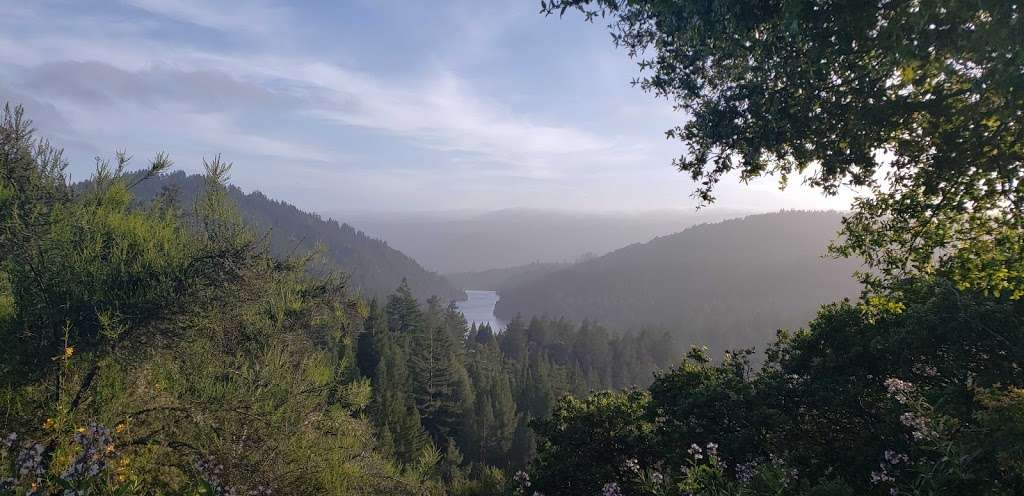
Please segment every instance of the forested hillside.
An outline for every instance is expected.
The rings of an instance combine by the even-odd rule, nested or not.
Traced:
[[[657,236],[675,232],[698,223],[724,219],[738,215],[736,211],[721,209],[706,210],[699,213],[685,210],[667,210],[626,213],[583,212],[522,208],[512,208],[483,213],[454,212],[397,214],[338,213],[374,236],[388,240],[392,245],[413,257],[428,268],[445,274],[488,270],[493,268],[512,267],[539,262],[572,262],[589,254],[600,254]]]
[[[684,231],[621,249],[601,257],[558,270],[522,285],[502,288],[495,315],[506,320],[518,314],[564,316],[572,320],[591,319],[614,327],[636,329],[647,326],[669,329],[685,343],[709,344],[714,348],[761,345],[771,338],[777,329],[798,327],[812,318],[819,305],[845,297],[857,297],[860,285],[851,277],[858,263],[821,257],[839,227],[841,215],[834,212],[782,212],[695,226]]]
[[[356,362],[362,375],[371,379],[374,395],[369,407],[377,424],[383,449],[405,463],[413,463],[426,447],[435,447],[445,452],[444,472],[456,491],[480,491],[479,483],[464,478],[487,479],[488,466],[505,470],[525,468],[535,454],[536,440],[530,422],[547,416],[558,398],[568,395],[582,397],[592,390],[647,386],[654,378],[654,372],[676,362],[681,352],[668,334],[649,332],[625,335],[591,324],[576,325],[566,321],[537,318],[512,320],[503,333],[495,333],[487,326],[467,328],[466,321],[453,305],[443,305],[435,298],[420,306],[403,285],[382,304],[371,300],[363,332],[357,340]]]
[[[448,274],[444,276],[453,284],[465,290],[475,289],[482,290],[501,291],[530,283],[537,279],[541,278],[552,272],[569,267],[573,264],[568,262],[561,263],[553,262],[547,263],[535,262],[530,264],[504,268],[491,269],[482,271]]]
[[[418,299],[424,301],[431,296],[437,295],[446,301],[466,297],[463,292],[448,282],[443,276],[424,269],[412,258],[389,246],[387,242],[369,236],[349,225],[332,219],[323,219],[317,214],[305,212],[286,202],[269,198],[259,191],[245,193],[235,186],[228,186],[228,194],[237,207],[244,221],[261,232],[270,231],[270,251],[277,256],[293,256],[308,252],[319,246],[323,251],[323,259],[311,267],[318,271],[340,270],[349,275],[352,287],[369,296],[383,297],[405,279]],[[140,202],[150,201],[166,189],[174,190],[182,205],[191,205],[202,190],[204,178],[179,171],[158,176],[139,183],[132,189]]]

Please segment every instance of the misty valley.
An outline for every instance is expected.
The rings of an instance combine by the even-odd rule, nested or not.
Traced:
[[[0,496],[273,495],[536,496],[1024,496],[1024,10],[1017,1],[617,0],[338,2],[151,0],[0,2]]]

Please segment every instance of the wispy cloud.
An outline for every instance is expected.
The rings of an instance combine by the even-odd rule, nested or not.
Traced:
[[[223,31],[256,35],[266,35],[288,24],[289,11],[285,8],[270,5],[257,0],[248,1],[228,0],[207,1],[201,0],[125,0],[128,5],[178,21]]]
[[[605,74],[584,89],[586,96],[571,94],[577,90],[518,85],[507,79],[550,77],[529,60],[517,59],[522,26],[535,18],[535,6],[494,3],[478,9],[475,2],[456,6],[410,5],[406,2],[354,2],[333,11],[342,18],[318,19],[320,5],[272,3],[268,0],[126,0],[116,3],[39,2],[0,8],[0,98],[26,102],[43,131],[90,157],[122,147],[141,154],[167,149],[174,157],[198,158],[222,151],[229,160],[244,161],[265,176],[250,182],[280,186],[282,166],[294,172],[287,177],[289,191],[303,191],[300,199],[308,204],[341,201],[370,205],[400,198],[404,207],[433,205],[435,209],[520,204],[569,206],[565,202],[609,208],[608,195],[625,191],[621,204],[675,206],[687,202],[688,180],[670,171],[669,160],[681,150],[677,143],[666,143],[656,131],[674,117],[642,94],[620,91],[633,72]],[[601,33],[601,48],[581,64],[612,73],[620,66],[606,61],[608,41]],[[396,25],[366,28],[354,12],[361,8]],[[561,59],[546,62],[549,69],[573,63]],[[600,92],[603,84],[615,84],[616,91]],[[654,132],[632,129],[656,123]],[[444,28],[431,27],[439,19]]]
[[[229,119],[223,115],[247,106],[261,106],[341,125],[388,132],[413,144],[439,151],[466,153],[484,170],[500,170],[501,174],[540,178],[556,176],[567,170],[569,162],[591,155],[590,163],[619,156],[613,141],[565,123],[543,122],[481,95],[467,81],[442,66],[429,74],[400,81],[357,71],[332,62],[306,56],[286,56],[264,53],[214,52],[180,44],[128,37],[116,39],[85,36],[73,42],[63,33],[26,40],[0,40],[11,44],[6,50],[19,53],[23,64],[32,59],[45,61],[24,71],[18,81],[41,95],[77,104],[100,104],[134,102],[143,105],[178,103],[191,110],[218,113],[221,132]],[[236,28],[196,3],[181,1],[131,0],[146,9],[227,29]],[[234,139],[225,145],[239,149],[238,144],[263,144],[262,149],[301,150],[302,145],[282,146],[285,141],[255,134],[246,139],[243,130],[210,134]],[[323,153],[300,153],[296,156],[323,158]]]
[[[410,88],[399,87],[330,65],[316,63],[298,68],[307,83],[315,84],[329,103],[330,107],[309,109],[308,114],[348,125],[378,129],[408,137],[423,145],[440,150],[472,153],[487,161],[522,167],[527,175],[547,175],[552,172],[546,168],[568,154],[581,154],[609,151],[614,146],[592,134],[570,126],[536,122],[497,103],[477,96],[469,85],[450,72],[443,72]]]

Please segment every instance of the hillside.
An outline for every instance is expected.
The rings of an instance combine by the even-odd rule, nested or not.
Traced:
[[[670,329],[686,343],[705,343],[715,348],[760,345],[768,341],[777,328],[803,326],[823,303],[858,294],[859,286],[850,276],[858,266],[851,261],[821,258],[842,217],[836,212],[801,212],[789,211],[748,217],[692,227],[681,232],[623,248],[606,255],[559,270],[513,288],[504,288],[494,313],[505,320],[518,314],[563,316],[572,320],[592,319],[611,326],[636,329],[647,326]]]
[[[387,242],[371,237],[347,224],[323,218],[316,214],[305,212],[288,203],[272,199],[258,191],[247,193],[231,185],[229,192],[245,221],[261,230],[270,231],[271,251],[277,256],[308,252],[320,244],[324,250],[324,263],[320,268],[324,270],[339,269],[349,274],[351,283],[365,295],[382,297],[393,291],[406,278],[413,293],[419,299],[424,300],[435,294],[445,300],[464,299],[464,293],[438,274],[424,269],[416,260],[389,246]],[[177,187],[180,202],[184,205],[191,205],[202,186],[202,175],[189,175],[179,171],[143,181],[132,190],[140,201],[150,200],[166,187]]]
[[[500,291],[529,283],[548,274],[571,266],[571,263],[561,263],[555,262],[549,263],[536,262],[529,264],[481,271],[444,274],[451,283],[464,290],[483,290]]]
[[[716,208],[696,213],[685,210],[656,210],[637,212],[590,212],[524,208],[511,208],[481,213],[453,212],[435,212],[395,214],[369,213],[328,213],[331,217],[342,218],[359,226],[370,235],[388,240],[391,245],[413,257],[425,267],[443,274],[482,271],[497,268],[525,265],[535,262],[570,262],[589,254],[603,254],[630,244],[649,240],[653,237],[677,232],[692,225],[735,217],[744,212]]]

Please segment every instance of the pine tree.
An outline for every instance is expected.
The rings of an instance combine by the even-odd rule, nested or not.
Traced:
[[[413,375],[413,395],[425,428],[438,445],[444,445],[448,439],[456,436],[465,405],[471,395],[469,381],[462,359],[462,343],[456,341],[446,323],[445,314],[435,296],[429,300],[427,309],[413,337],[410,364]]]
[[[411,336],[421,329],[423,322],[423,316],[418,303],[412,293],[406,280],[404,278],[395,293],[389,296],[386,308],[388,319],[388,326],[391,331],[403,335]]]
[[[384,311],[379,305],[376,298],[370,301],[366,319],[364,320],[363,331],[359,336],[357,342],[356,361],[361,374],[365,377],[374,378],[376,374],[376,369],[381,359],[381,340],[385,338],[388,331],[387,324],[387,316]]]
[[[380,354],[381,358],[376,367],[376,374],[374,382],[376,419],[385,451],[393,453],[397,459],[405,463],[414,461],[429,441],[423,429],[418,411],[410,393],[411,385],[405,350],[397,343],[396,337],[386,334],[381,339]]]
[[[527,465],[533,458],[536,452],[536,440],[533,432],[529,425],[531,418],[528,412],[518,415],[516,427],[508,457],[510,466],[515,467],[522,467]]]
[[[489,395],[491,402],[491,409],[493,416],[493,428],[487,437],[486,444],[489,462],[497,466],[508,466],[508,452],[512,445],[513,437],[517,424],[516,406],[512,394],[508,379],[504,374],[494,374],[491,378],[491,390]]]

